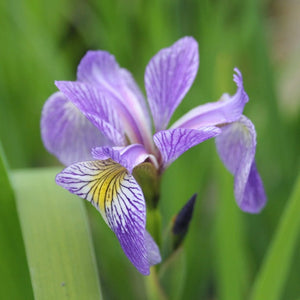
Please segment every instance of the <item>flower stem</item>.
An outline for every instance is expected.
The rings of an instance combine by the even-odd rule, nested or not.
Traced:
[[[145,276],[145,284],[146,288],[147,300],[167,300],[167,298],[160,284],[159,280],[156,266],[152,266],[154,267],[151,267],[150,274],[149,276]]]
[[[158,265],[151,267],[149,276],[145,276],[145,281],[147,297],[148,300],[166,300],[167,298],[161,286],[158,276]],[[147,229],[156,242],[159,248],[161,244],[161,217],[160,213],[158,209],[147,209]]]
[[[273,300],[280,299],[288,273],[290,267],[296,244],[300,231],[300,174],[299,174],[292,194],[287,204],[276,233],[262,267],[256,279],[253,289],[251,300],[257,300],[264,299]]]
[[[159,247],[161,246],[161,217],[160,213],[158,209],[148,209],[147,212],[147,229],[156,242]]]

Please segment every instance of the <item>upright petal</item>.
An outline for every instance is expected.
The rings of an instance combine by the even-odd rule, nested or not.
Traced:
[[[216,127],[204,127],[198,130],[194,129],[188,129],[180,128],[160,131],[155,134],[153,138],[155,143],[157,147],[160,151],[162,156],[163,164],[163,168],[165,168],[175,160],[182,154],[189,149],[194,146],[200,143],[221,133],[220,129]]]
[[[144,197],[141,189],[133,177],[124,167],[110,159],[102,161],[91,161],[73,164],[57,175],[56,180],[57,183],[71,192],[91,202],[100,212],[108,226],[114,231],[125,253],[132,263],[142,274],[148,275],[150,266],[158,261],[152,258],[157,258],[159,253],[152,254],[151,251],[159,251],[152,246],[149,252],[149,239],[145,230],[146,216],[146,210]]]
[[[191,37],[184,37],[170,47],[161,50],[151,59],[146,69],[145,76],[145,84],[149,105],[151,109],[156,131],[162,130],[166,128],[173,113],[191,86],[195,78],[198,68],[199,61],[198,52],[198,43]]]
[[[251,121],[244,116],[242,116],[238,121],[223,127],[222,128],[222,132],[216,139],[216,144],[218,152],[223,162],[228,169],[234,176],[234,192],[237,203],[242,210],[251,213],[258,213],[264,206],[266,202],[266,196],[264,190],[262,181],[259,174],[256,169],[255,161],[256,141],[256,134],[254,126]]]
[[[76,105],[79,110],[114,144],[122,147],[125,143],[125,139],[123,130],[117,112],[110,104],[104,93],[101,93],[91,85],[78,82],[69,82],[60,81],[56,82],[57,86],[72,103]]]
[[[245,105],[249,99],[247,94],[244,89],[242,76],[239,70],[235,67],[234,81],[237,85],[237,90],[235,95],[231,96],[227,94],[223,94],[223,95],[219,101],[205,104],[197,107],[193,109],[186,114],[173,124],[171,128],[176,128],[180,127],[187,128],[193,128],[195,129],[204,126],[212,126],[229,123],[233,122],[238,120],[242,114]]]
[[[92,159],[91,150],[93,147],[101,145],[110,145],[110,143],[106,137],[102,135],[100,131],[60,92],[56,92],[48,99],[43,108],[41,120],[41,133],[43,142],[47,150],[58,158],[63,164],[68,165],[73,163]]]
[[[114,56],[105,51],[88,51],[81,61],[78,67],[77,76],[79,81],[90,83],[106,93],[111,95],[111,104],[118,108],[122,107],[123,117],[125,119],[125,123],[130,123],[132,127],[126,127],[125,130],[127,135],[132,143],[143,143],[149,150],[153,148],[151,137],[151,121],[147,109],[145,100],[143,96],[131,74],[127,70],[120,68]]]

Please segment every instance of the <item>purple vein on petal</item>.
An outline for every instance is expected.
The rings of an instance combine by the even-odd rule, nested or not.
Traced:
[[[257,171],[255,162],[256,142],[256,134],[254,126],[251,121],[244,116],[242,116],[239,121],[230,124],[222,128],[222,132],[216,139],[216,144],[219,155],[224,164],[227,168],[234,176],[234,192],[237,203],[242,210],[252,213],[257,213],[263,208],[266,202],[266,196],[264,190],[262,181],[258,172]]]
[[[105,221],[117,236],[123,250],[129,259],[138,270],[140,272],[145,275],[149,274],[149,269],[152,263],[157,262],[154,258],[159,257],[159,252],[150,257],[148,253],[149,251],[145,237],[146,209],[144,197],[141,189],[134,178],[124,167],[110,159],[106,160],[91,161],[74,164],[68,167],[56,176],[57,183],[71,192],[89,201],[99,210]],[[152,243],[151,248],[153,252],[155,248]]]
[[[120,68],[114,56],[105,51],[88,51],[79,64],[77,74],[78,80],[89,83],[96,87],[104,93],[109,95],[111,105],[121,112],[122,121],[126,134],[132,143],[143,143],[149,151],[153,150],[153,145],[151,137],[151,122],[144,97],[130,72],[125,69]]]
[[[161,153],[163,161],[163,168],[167,167],[170,164],[186,151],[192,147],[221,133],[220,129],[216,127],[204,127],[198,130],[194,129],[179,128],[167,130],[157,132],[154,136],[154,141]]]
[[[57,81],[55,82],[57,86],[72,103],[77,106],[80,111],[109,139],[116,145],[123,146],[125,143],[124,130],[121,125],[117,112],[110,104],[105,94],[99,92],[98,90],[88,83],[74,82]]]
[[[182,100],[194,81],[198,68],[199,61],[198,52],[198,43],[191,37],[184,37],[172,45],[171,47],[163,49],[156,54],[150,61],[145,72],[145,86],[149,104],[152,114],[156,131],[162,130],[166,128],[173,113]]]
[[[43,108],[41,120],[41,133],[43,142],[48,151],[56,156],[63,164],[68,165],[72,163],[92,159],[91,150],[93,147],[101,145],[110,145],[109,141],[81,112],[78,108],[74,105],[60,92],[57,92],[49,97]]]
[[[232,96],[227,94],[223,94],[220,100],[216,102],[207,103],[199,106],[193,109],[187,113],[174,123],[170,128],[176,128],[180,127],[185,128],[192,128],[196,129],[205,126],[215,126],[233,122],[238,120],[242,115],[245,104],[248,102],[249,98],[243,87],[243,81],[241,73],[237,68],[235,68],[234,81],[237,85],[237,89],[236,93]]]

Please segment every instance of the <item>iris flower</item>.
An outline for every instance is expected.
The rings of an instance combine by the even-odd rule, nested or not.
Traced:
[[[92,203],[99,211],[107,224],[116,235],[124,252],[138,271],[145,275],[149,274],[150,266],[159,263],[161,259],[158,247],[146,228],[146,207],[143,191],[132,174],[135,167],[145,162],[151,163],[159,176],[173,161],[190,148],[208,139],[215,137],[217,150],[224,164],[234,176],[234,193],[238,205],[244,212],[257,213],[262,209],[266,200],[262,182],[255,165],[256,133],[253,124],[242,113],[248,97],[244,89],[242,76],[239,70],[235,68],[234,81],[237,87],[236,93],[232,96],[224,94],[219,101],[201,105],[191,110],[168,128],[171,116],[190,88],[195,78],[199,66],[198,44],[192,37],[184,37],[168,48],[162,49],[148,63],[145,73],[145,87],[150,114],[144,97],[129,71],[120,67],[113,56],[105,51],[88,51],[77,68],[77,81],[56,81],[59,91],[50,96],[43,108],[41,123],[42,139],[47,150],[58,158],[67,167],[55,177],[57,184]],[[152,121],[154,129],[154,136],[152,132]]]

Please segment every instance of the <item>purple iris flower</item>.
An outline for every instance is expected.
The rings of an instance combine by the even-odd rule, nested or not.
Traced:
[[[152,163],[159,176],[170,163],[190,148],[208,139],[216,137],[217,152],[228,169],[234,176],[234,193],[238,206],[244,211],[257,214],[262,208],[266,201],[263,185],[255,164],[256,134],[253,124],[242,113],[249,96],[244,92],[242,76],[239,70],[235,68],[234,81],[237,86],[237,92],[232,96],[224,94],[219,101],[198,106],[186,114],[167,129],[171,116],[184,97],[194,81],[198,69],[199,59],[197,42],[191,37],[184,37],[171,46],[160,51],[150,60],[145,72],[145,87],[151,116],[143,95],[129,72],[119,67],[114,57],[106,51],[88,51],[79,64],[76,82],[57,81],[56,85],[60,91],[53,94],[47,101],[43,109],[41,124],[42,136],[45,147],[67,166],[56,178],[57,183],[71,192],[91,202],[100,212],[105,221],[116,235],[126,255],[141,274],[148,275],[150,266],[159,263],[161,259],[158,247],[146,229],[146,206],[142,190],[132,174],[133,168],[146,161]],[[152,116],[155,132],[152,136]]]

